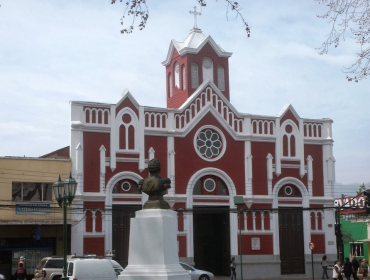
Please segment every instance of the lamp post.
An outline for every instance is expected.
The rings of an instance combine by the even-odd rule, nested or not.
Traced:
[[[241,215],[240,206],[245,204],[244,203],[243,196],[234,196],[234,203],[237,207],[238,208],[239,222],[239,250],[240,262],[241,276],[241,280],[243,280],[242,260],[242,246],[241,229]]]
[[[68,280],[67,273],[67,223],[66,219],[67,213],[67,206],[71,205],[74,198],[77,186],[77,182],[73,179],[70,172],[70,176],[65,182],[61,181],[60,174],[58,181],[55,182],[53,186],[54,194],[59,206],[63,208],[63,274],[61,280]]]

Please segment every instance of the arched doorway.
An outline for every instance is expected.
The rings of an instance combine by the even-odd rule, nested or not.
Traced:
[[[187,192],[187,208],[193,210],[188,219],[188,228],[191,229],[187,237],[188,249],[188,257],[194,257],[195,268],[210,271],[216,275],[230,275],[230,269],[229,264],[231,255],[237,254],[237,249],[233,246],[236,241],[236,214],[229,211],[233,205],[232,198],[235,194],[235,188],[230,178],[223,171],[212,168],[208,168],[199,171],[193,175],[188,185]]]
[[[308,193],[306,187],[298,180],[294,178],[284,178],[277,183],[274,188],[274,208],[278,208],[277,226],[278,236],[275,240],[278,239],[279,251],[281,266],[281,275],[298,274],[305,274],[305,239],[307,239],[305,232],[305,223],[307,222],[306,213],[304,213],[302,209],[307,203],[306,197]]]
[[[130,219],[135,217],[135,212],[142,209],[143,201],[144,197],[138,187],[138,181],[143,178],[134,172],[121,172],[112,177],[107,184],[105,205],[108,210],[111,206],[111,215],[106,215],[106,225],[105,247],[107,251],[115,253],[114,259],[122,265],[122,267],[126,267],[128,263],[129,242],[130,228]]]

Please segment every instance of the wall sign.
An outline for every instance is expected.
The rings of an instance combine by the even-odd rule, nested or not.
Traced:
[[[50,214],[50,204],[16,204],[16,207],[15,214]]]
[[[260,250],[260,238],[256,237],[252,238],[251,239],[251,244],[252,250]]]

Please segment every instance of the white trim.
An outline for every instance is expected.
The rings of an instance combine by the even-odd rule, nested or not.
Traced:
[[[108,210],[108,208],[112,208],[112,190],[116,183],[123,179],[129,179],[134,181],[137,182],[143,178],[139,175],[133,172],[128,171],[124,171],[116,174],[109,180],[106,186],[105,206]],[[105,215],[105,251],[107,250],[112,253],[112,215]],[[115,202],[115,204],[141,204],[141,202],[138,203],[134,201],[130,201],[129,203],[125,202],[126,203]]]
[[[193,191],[195,183],[202,177],[208,175],[213,175],[218,177],[223,180],[227,187],[229,192],[229,196],[228,197],[229,201],[228,205],[230,208],[234,208],[233,198],[236,194],[235,186],[231,178],[223,171],[219,169],[210,167],[208,168],[204,168],[200,170],[193,174],[188,182],[186,193],[186,209],[192,209],[194,205],[210,205],[211,203],[208,204],[203,202],[198,204],[193,203]],[[187,233],[187,257],[194,257],[193,222],[193,216],[192,212],[186,215],[186,219],[184,222],[184,229]],[[230,251],[231,255],[238,255],[237,236],[237,213],[230,213]],[[218,202],[217,205],[221,205]]]
[[[226,148],[226,139],[222,131],[218,128],[212,125],[206,125],[199,128],[194,135],[194,137],[193,142],[196,153],[202,160],[213,162],[218,160],[224,155]],[[222,143],[221,150],[217,156],[213,158],[207,158],[201,154],[200,153],[198,149],[197,140],[199,134],[202,130],[206,130],[209,129],[214,130],[219,134]]]
[[[208,192],[213,192],[215,190],[216,186],[216,182],[211,178],[207,178],[203,183],[203,188]],[[213,186],[212,190],[208,190],[206,187],[206,183],[207,181],[211,181],[213,182]]]
[[[303,207],[305,208],[309,206],[309,194],[307,189],[303,183],[299,180],[295,178],[291,177],[287,177],[281,179],[274,185],[272,194],[273,198],[272,208],[276,208],[280,206],[293,207]],[[278,202],[281,198],[278,197],[278,193],[281,187],[286,184],[292,184],[296,186],[300,191],[302,195],[302,204],[279,204]],[[278,216],[278,210],[273,215],[272,229],[274,233],[273,240],[273,251],[274,255],[280,255],[279,233]],[[310,231],[311,227],[310,224],[309,211],[302,211],[303,219],[303,224],[304,244],[308,244],[310,241]],[[305,254],[309,254],[309,250],[308,246],[305,246]],[[297,201],[297,197],[294,197],[290,200]]]

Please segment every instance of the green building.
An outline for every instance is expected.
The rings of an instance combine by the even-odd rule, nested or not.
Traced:
[[[355,219],[341,219],[341,225],[343,237],[344,249],[344,258],[349,257],[351,253],[351,255],[355,255],[358,260],[363,259],[369,260],[370,253],[369,250],[369,244],[370,240],[368,237],[368,221],[361,218]]]

